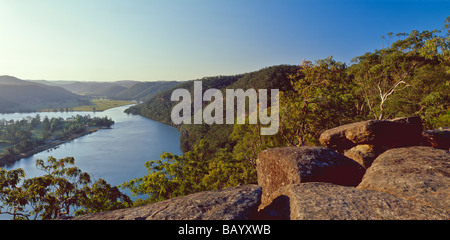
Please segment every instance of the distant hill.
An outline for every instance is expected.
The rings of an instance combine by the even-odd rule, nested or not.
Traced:
[[[80,96],[69,91],[61,87],[47,85],[36,82],[26,81],[10,76],[0,76],[0,112],[34,111],[45,108],[54,108],[78,106],[80,101]]]
[[[157,81],[155,82],[143,82],[137,83],[130,88],[121,92],[114,96],[114,98],[124,100],[147,100],[160,93],[172,88],[181,83],[174,81]]]
[[[170,124],[171,123],[170,114],[172,107],[176,105],[176,102],[171,102],[170,99],[171,93],[178,88],[188,89],[193,97],[193,81],[202,81],[203,92],[210,88],[223,89],[243,89],[245,90],[250,88],[261,89],[278,89],[282,91],[292,90],[292,86],[288,77],[290,75],[296,73],[299,68],[298,66],[284,65],[280,65],[278,66],[268,67],[254,72],[230,76],[223,76],[207,77],[200,79],[183,82],[163,92],[156,95],[144,103],[135,106],[129,109],[128,112],[142,115],[155,120]]]
[[[105,82],[98,82],[92,81],[94,82],[71,81],[54,81],[38,80],[36,81],[47,85],[58,86],[62,87],[67,90],[73,93],[80,95],[94,96],[98,96],[107,91],[112,87],[123,87],[123,90],[127,89],[139,82],[137,81],[127,81]]]
[[[32,84],[30,82],[22,80],[12,76],[8,76],[6,75],[4,76],[0,76],[0,86],[7,85],[11,85],[20,86]]]
[[[123,86],[115,85],[114,85],[99,93],[98,95],[103,96],[110,98],[113,98],[120,93],[124,91],[128,90],[128,88]]]
[[[145,101],[157,94],[162,92],[180,83],[175,81],[163,81],[143,82],[130,80],[126,80],[111,82],[91,82],[69,81],[58,81],[36,80],[32,80],[32,82],[36,82],[51,86],[59,86],[73,93],[85,96],[94,97],[105,97],[118,100],[140,100]]]

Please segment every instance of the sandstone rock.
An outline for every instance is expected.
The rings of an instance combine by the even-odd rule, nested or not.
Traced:
[[[450,219],[450,213],[401,198],[385,193],[325,183],[302,183],[285,186],[279,189],[272,195],[273,199],[272,203],[260,212],[259,219],[280,219],[303,220],[329,220],[333,219],[340,220],[411,220],[418,219],[422,220],[431,219],[436,219],[443,220]]]
[[[342,185],[355,186],[359,184],[365,171],[359,164],[348,158],[329,149],[321,147],[304,146],[306,147],[293,147],[275,148],[263,151],[259,155],[257,161],[258,184],[263,188],[263,195],[261,201],[263,207],[269,203],[265,200],[270,198],[270,194],[279,188],[285,185],[306,182],[328,182]]]
[[[368,124],[371,121],[363,121],[365,122],[360,122],[343,125],[339,126],[335,128],[329,129],[323,132],[320,136],[319,140],[322,145],[328,148],[338,150],[342,150],[349,149],[355,146],[356,144],[352,141],[346,138],[346,132],[350,129],[359,129]]]
[[[450,127],[445,129],[427,130],[423,131],[422,135],[423,135],[425,141],[425,145],[446,150],[450,150]]]
[[[417,146],[403,148],[391,149],[378,156],[366,173],[362,181],[357,188],[374,190],[384,192],[434,207],[442,209],[446,211],[450,211],[450,152],[445,150],[437,149],[429,147]]]
[[[398,118],[391,120],[371,120],[344,125],[331,129],[327,130],[321,134],[320,139],[321,144],[329,148],[337,150],[342,150],[349,149],[359,144],[365,144],[374,145],[378,147],[383,147],[387,149],[397,147],[417,145],[421,142],[422,138],[421,134],[423,130],[422,123],[420,117],[410,117],[406,118]]]
[[[358,145],[354,147],[349,150],[344,152],[344,155],[358,163],[366,169],[370,167],[372,163],[379,154],[372,145],[366,145],[368,144],[364,145]]]
[[[130,208],[81,216],[74,219],[79,220],[169,220],[244,220],[255,214],[260,201],[261,193],[261,188],[256,185],[245,185],[221,190],[200,192],[182,197],[175,198],[155,203],[140,207]]]

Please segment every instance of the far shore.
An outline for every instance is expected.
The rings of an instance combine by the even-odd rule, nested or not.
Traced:
[[[11,165],[18,161],[22,160],[20,159],[28,158],[38,153],[46,151],[54,148],[65,143],[69,142],[86,135],[96,132],[100,129],[108,129],[110,128],[100,127],[92,127],[87,129],[81,133],[77,134],[73,134],[69,137],[67,139],[59,140],[55,140],[49,141],[42,145],[38,146],[36,146],[33,150],[26,152],[20,154],[16,156],[14,162],[10,162],[4,163],[0,162],[0,166]]]
[[[112,100],[106,99],[95,99],[93,100],[92,101],[93,105],[87,105],[70,108],[66,108],[44,109],[38,111],[40,112],[90,112],[88,111],[97,112],[102,112],[107,110],[110,109],[123,106],[132,105],[137,103],[137,101]]]

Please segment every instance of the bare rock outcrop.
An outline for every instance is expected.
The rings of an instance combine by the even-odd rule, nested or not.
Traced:
[[[275,148],[262,151],[259,155],[257,161],[258,184],[262,187],[263,192],[261,208],[270,203],[270,194],[283,186],[291,184],[306,182],[326,182],[349,186],[355,186],[359,184],[365,171],[361,166],[352,160],[332,150],[323,147],[312,146],[294,147]]]
[[[344,125],[324,131],[321,135],[319,139],[322,145],[332,149],[341,151],[349,149],[357,145],[364,144],[372,145],[378,148],[383,148],[387,149],[391,148],[416,145],[422,141],[422,135],[423,127],[420,117],[412,116],[414,117],[398,118],[391,120],[371,120]]]
[[[357,188],[362,189],[367,189],[384,192],[444,210],[450,211],[450,151],[421,146],[415,146],[413,147],[391,149],[378,156],[366,173],[362,181]]]
[[[300,183],[285,186],[275,191],[272,195],[272,203],[260,212],[262,219],[280,219],[303,220],[409,220],[424,219],[443,220],[450,218],[450,213],[439,209],[434,208],[415,202],[411,201],[386,193],[337,185],[326,183]]]
[[[245,185],[236,187],[228,188],[221,190],[200,192],[182,197],[175,198],[155,203],[140,207],[129,208],[112,211],[86,215],[74,219],[77,220],[245,220],[254,215],[260,202],[261,194],[261,187],[254,185]]]

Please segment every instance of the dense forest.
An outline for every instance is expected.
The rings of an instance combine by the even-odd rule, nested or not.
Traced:
[[[120,184],[119,189],[129,188],[133,194],[148,195],[148,199],[135,201],[135,206],[201,191],[217,189],[257,182],[255,164],[259,152],[272,147],[318,145],[318,138],[323,131],[343,124],[372,119],[387,119],[404,116],[419,115],[427,129],[450,127],[450,17],[448,17],[442,30],[418,31],[397,34],[389,33],[383,38],[388,42],[387,47],[356,56],[350,64],[339,62],[331,57],[313,62],[304,60],[299,66],[282,65],[265,68],[255,72],[230,76],[207,77],[199,80],[203,82],[203,91],[212,88],[221,89],[280,89],[280,122],[278,134],[263,137],[258,130],[264,125],[258,124],[210,125],[206,124],[196,125],[185,124],[177,125],[182,134],[183,156],[163,152],[160,159],[147,162],[148,175]],[[119,192],[117,187],[112,187],[103,181],[92,184],[88,175],[73,166],[74,160],[70,158],[57,160],[50,157],[46,163],[41,159],[36,165],[48,173],[42,177],[24,180],[24,173],[20,169],[10,171],[0,170],[0,213],[12,214],[16,218],[29,218],[33,214],[45,219],[59,216],[60,210],[75,206],[83,213],[115,209],[132,205],[128,198]],[[178,103],[170,101],[172,91],[181,87],[193,92],[193,81],[187,81],[155,96],[143,103],[126,110],[132,114],[139,114],[171,125],[171,109]],[[32,213],[24,210],[25,204],[34,206]],[[204,108],[209,102],[203,102]]]

